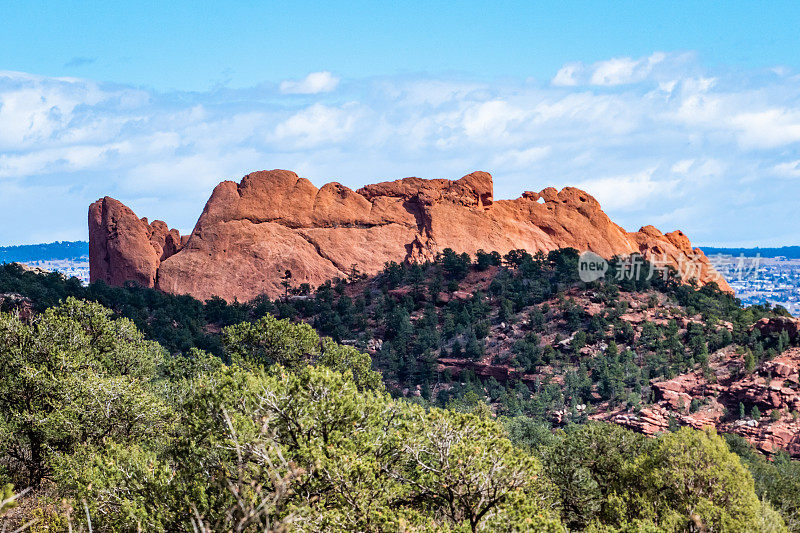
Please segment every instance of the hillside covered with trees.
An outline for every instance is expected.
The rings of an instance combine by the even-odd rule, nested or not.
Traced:
[[[617,425],[596,421],[597,415],[618,410],[635,411],[655,402],[653,383],[692,371],[712,373],[722,353],[741,361],[743,375],[775,357],[795,342],[784,332],[760,335],[752,326],[757,320],[783,317],[782,309],[740,306],[736,299],[711,287],[696,290],[669,275],[647,279],[647,264],[636,278],[616,279],[623,263],[616,261],[605,279],[588,285],[577,280],[577,253],[566,249],[545,255],[481,253],[476,260],[446,251],[435,262],[422,265],[389,265],[378,277],[335,280],[315,289],[287,284],[285,297],[230,304],[218,299],[201,302],[137,287],[82,286],[57,274],[37,274],[9,264],[0,268],[0,414],[0,476],[8,495],[31,488],[4,510],[6,523],[53,531],[92,526],[95,531],[384,531],[388,530],[517,531],[763,531],[800,530],[800,468],[782,451],[768,459],[740,437],[683,427],[678,411],[671,427],[651,438]]]
[[[718,254],[749,257],[776,257],[780,256],[792,259],[800,259],[800,246],[785,246],[781,247],[769,247],[733,248],[711,247],[702,247],[703,251],[709,256]]]
[[[89,252],[89,245],[88,241],[56,241],[58,242],[27,245],[20,245],[0,247],[0,263],[39,261],[66,259],[88,258]]]

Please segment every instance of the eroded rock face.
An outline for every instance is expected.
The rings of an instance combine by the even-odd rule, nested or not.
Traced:
[[[747,439],[758,449],[767,454],[786,449],[793,457],[800,457],[800,422],[795,415],[800,409],[800,348],[790,348],[774,359],[763,363],[751,374],[742,373],[744,364],[739,355],[735,354],[713,361],[708,374],[698,371],[681,375],[669,380],[652,383],[656,403],[643,409],[637,413],[625,412],[614,415],[610,420],[635,430],[651,435],[668,430],[671,417],[677,424],[690,426],[696,429],[715,427],[721,432],[735,433]],[[743,404],[748,415],[756,406],[762,414],[758,421],[751,417],[739,418],[739,404]],[[694,410],[690,409],[693,401],[698,407]]]
[[[150,225],[146,218],[139,219],[132,210],[113,198],[105,197],[90,205],[88,218],[89,234],[90,282],[102,280],[111,285],[121,285],[128,281],[132,281],[146,287],[155,287],[157,273],[161,262],[181,250],[181,236],[177,230],[170,230],[164,222],[157,220]]]
[[[250,173],[239,183],[223,181],[215,189],[188,240],[159,221],[149,224],[116,200],[107,197],[92,204],[89,213],[91,279],[118,285],[130,280],[175,294],[188,294],[203,300],[216,295],[228,300],[247,301],[263,293],[273,297],[282,293],[281,276],[290,269],[294,284],[309,283],[314,286],[334,277],[345,277],[354,270],[368,274],[378,273],[388,261],[425,261],[447,248],[474,254],[480,249],[503,253],[522,248],[532,253],[567,247],[593,251],[606,258],[634,253],[664,261],[679,269],[684,264],[694,265],[687,278],[696,277],[700,285],[716,280],[724,290],[730,290],[699,249],[692,249],[687,237],[678,231],[664,235],[651,225],[631,234],[610,220],[593,197],[574,187],[527,192],[517,200],[494,200],[492,178],[487,172],[475,172],[458,180],[409,178],[369,185],[355,191],[335,182],[318,189],[309,181],[283,169]]]
[[[800,319],[792,317],[771,317],[769,318],[763,318],[759,320],[754,324],[753,328],[757,330],[763,335],[768,335],[781,332],[786,331],[791,341],[794,341],[800,333]]]

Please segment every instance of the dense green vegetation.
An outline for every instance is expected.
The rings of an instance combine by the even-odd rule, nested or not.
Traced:
[[[373,359],[395,395],[404,389],[418,390],[423,399],[439,406],[471,408],[477,401],[487,401],[496,413],[511,416],[522,414],[546,420],[553,411],[569,409],[577,422],[586,415],[574,412],[576,405],[604,403],[638,408],[651,402],[650,380],[668,378],[697,367],[706,367],[710,353],[733,344],[745,353],[748,371],[788,346],[788,337],[762,338],[749,327],[760,317],[786,313],[783,309],[758,306],[742,308],[738,300],[710,285],[698,290],[677,280],[674,275],[649,277],[650,265],[644,260],[635,279],[616,276],[624,266],[615,260],[604,280],[585,285],[577,279],[577,252],[568,249],[535,256],[516,250],[503,257],[496,253],[479,253],[476,259],[447,250],[434,262],[425,264],[389,264],[383,273],[372,279],[333,280],[312,291],[309,286],[289,287],[290,296],[272,301],[264,296],[248,303],[229,303],[217,298],[202,303],[187,296],[174,296],[134,286],[110,287],[100,282],[84,288],[76,279],[66,280],[59,274],[41,275],[24,271],[15,265],[0,265],[0,293],[18,293],[31,299],[36,311],[47,309],[70,297],[97,302],[131,320],[147,338],[158,342],[171,353],[185,353],[196,347],[230,362],[219,331],[230,325],[258,321],[267,315],[310,323],[321,334],[363,350],[379,345]],[[637,330],[620,317],[629,310],[625,294],[647,294],[654,309],[668,308],[685,317],[700,315],[702,319],[681,329],[676,320],[643,322]],[[478,379],[468,368],[456,376],[436,371],[440,356],[479,361],[492,351],[492,362],[512,368],[512,378],[503,383]],[[590,316],[572,299],[577,288],[603,310]],[[487,281],[476,292],[458,293],[460,286],[485,273]],[[508,346],[492,345],[498,332],[511,339]],[[537,376],[522,383],[520,376]]]
[[[740,456],[742,463],[747,467],[755,481],[756,492],[759,497],[770,502],[780,512],[791,531],[800,531],[800,462],[792,460],[786,453],[782,452],[769,459],[759,453],[744,439],[735,435],[724,435],[731,450]]]
[[[202,349],[219,356],[223,355],[221,340],[218,334],[220,327],[243,321],[249,317],[248,309],[241,305],[229,305],[218,298],[204,303],[187,296],[174,296],[133,285],[125,287],[111,287],[101,282],[85,288],[77,278],[66,279],[61,274],[54,272],[44,275],[24,270],[17,264],[0,265],[0,293],[15,293],[31,299],[35,311],[41,312],[60,303],[70,297],[96,302],[115,311],[115,315],[130,319],[148,339],[157,341],[171,353],[186,352],[192,348]]]
[[[710,286],[697,290],[670,275],[648,279],[646,261],[635,279],[617,279],[624,264],[614,260],[605,279],[585,285],[577,279],[577,252],[563,249],[546,255],[479,253],[475,260],[446,250],[435,262],[419,265],[389,264],[378,277],[331,281],[314,290],[307,286],[287,287],[287,297],[229,304],[217,298],[205,302],[137,287],[82,286],[76,279],[26,272],[15,265],[0,265],[0,292],[28,297],[35,313],[30,320],[16,314],[20,299],[10,299],[0,322],[0,486],[37,487],[39,531],[52,531],[86,522],[86,509],[96,531],[415,530],[769,531],[800,530],[799,466],[782,455],[769,462],[740,440],[684,429],[652,440],[615,426],[586,422],[595,405],[639,408],[651,401],[650,380],[708,366],[710,353],[729,346],[744,354],[744,373],[789,345],[786,334],[762,338],[749,327],[760,317],[786,314],[781,308],[742,307],[736,299]],[[507,365],[509,380],[481,379],[469,368],[455,374],[436,370],[440,357]],[[644,321],[634,327],[623,318],[634,295],[667,319]],[[567,413],[556,431],[550,426],[555,411]],[[599,311],[588,315],[580,297]]]
[[[563,531],[567,528],[597,531],[785,531],[782,516],[757,495],[751,473],[717,434],[685,429],[650,440],[618,427],[600,424],[573,426],[553,433],[528,417],[495,419],[484,410],[468,413],[432,407],[389,396],[365,353],[318,337],[309,326],[269,317],[226,328],[221,336],[227,365],[218,358],[197,349],[171,355],[155,342],[146,340],[130,320],[115,317],[99,304],[70,299],[28,321],[14,314],[0,313],[0,482],[36,488],[38,506],[19,519],[35,518],[34,531],[58,531],[91,525],[95,531]],[[769,493],[766,497],[780,509],[783,501]]]
[[[376,338],[383,340],[374,360],[388,382],[399,389],[418,388],[423,398],[444,407],[486,397],[496,413],[512,416],[520,414],[545,419],[554,410],[604,402],[636,408],[650,402],[650,381],[655,378],[667,378],[707,364],[710,353],[734,344],[747,353],[754,365],[775,355],[789,344],[788,337],[762,338],[750,330],[753,323],[761,317],[787,313],[764,305],[742,308],[738,300],[710,285],[699,289],[680,283],[673,274],[648,278],[650,265],[644,260],[636,279],[617,279],[623,264],[616,260],[604,280],[585,285],[577,279],[577,251],[563,250],[533,256],[521,250],[505,255],[479,253],[476,261],[448,250],[433,264],[388,265],[383,274],[366,284],[340,282],[323,285],[309,299],[301,296],[274,302],[270,311],[282,318],[302,319],[338,341],[351,342],[363,348]],[[493,363],[509,366],[517,377],[504,382],[479,380],[467,369],[458,376],[436,372],[439,357],[485,360],[488,352]],[[662,321],[646,320],[637,329],[621,317],[628,311],[627,294],[648,294],[654,310],[671,308],[677,318],[701,317],[681,328],[674,316]],[[603,309],[591,316],[574,299],[577,290]],[[483,272],[488,276],[480,291],[457,294],[462,284],[468,288]],[[496,337],[505,337],[507,345],[497,345]],[[537,376],[522,383],[521,375]]]
[[[88,258],[89,248],[88,241],[56,241],[58,242],[29,245],[20,245],[0,247],[0,263],[23,262],[49,260]]]

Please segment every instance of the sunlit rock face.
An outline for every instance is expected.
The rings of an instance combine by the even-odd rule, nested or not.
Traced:
[[[492,175],[478,171],[456,180],[408,178],[368,185],[356,191],[334,182],[317,189],[311,182],[286,169],[249,173],[238,184],[228,180],[217,185],[190,236],[183,237],[159,220],[150,224],[118,201],[106,196],[89,207],[90,262],[91,280],[117,285],[130,281],[176,294],[188,294],[203,300],[216,295],[230,301],[246,301],[263,294],[274,297],[284,292],[280,281],[288,269],[292,274],[292,283],[318,285],[331,278],[348,276],[354,269],[366,274],[378,273],[386,262],[421,261],[432,259],[445,248],[474,255],[479,250],[505,252],[522,248],[532,253],[568,247],[595,252],[605,258],[634,253],[677,267],[692,263],[692,275],[700,285],[716,280],[724,290],[730,290],[698,248],[693,250],[687,237],[680,231],[663,234],[651,225],[631,233],[612,222],[592,196],[577,188],[547,188],[539,192],[526,192],[516,200],[494,200]]]

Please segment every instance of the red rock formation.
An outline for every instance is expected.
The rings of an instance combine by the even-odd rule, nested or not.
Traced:
[[[800,332],[800,319],[791,317],[772,317],[770,318],[763,318],[759,320],[754,324],[753,328],[759,330],[762,335],[769,335],[775,333],[781,333],[782,331],[786,331],[791,341],[795,340]]]
[[[465,370],[471,370],[478,376],[485,378],[493,378],[502,383],[506,382],[511,378],[518,378],[522,376],[517,373],[508,365],[488,364],[488,363],[456,358],[438,358],[437,372],[448,372],[455,377]]]
[[[747,405],[757,405],[763,414],[775,409],[789,412],[794,411],[800,411],[800,377],[798,373],[800,368],[800,349],[790,349],[773,359],[764,363],[752,374],[731,384],[727,391],[735,402],[743,402]]]
[[[696,277],[700,284],[717,281],[723,289],[730,290],[700,250],[693,250],[681,231],[664,235],[650,225],[630,234],[610,220],[593,197],[576,188],[527,192],[517,200],[494,200],[492,178],[487,172],[475,172],[457,180],[411,178],[369,185],[355,191],[335,182],[318,189],[310,182],[287,170],[261,171],[245,176],[240,183],[225,181],[216,187],[188,241],[159,222],[149,224],[116,200],[107,197],[91,205],[89,213],[91,278],[117,285],[130,280],[171,293],[190,294],[202,300],[215,295],[225,299],[245,301],[265,293],[273,297],[282,293],[281,274],[291,269],[293,283],[317,285],[329,279],[350,273],[353,267],[365,274],[376,274],[387,261],[415,261],[431,259],[445,248],[473,254],[478,250],[505,252],[522,248],[532,252],[568,247],[593,251],[606,258],[638,252],[651,259],[662,260],[677,268],[692,265],[685,278]]]
[[[102,280],[111,285],[121,285],[128,281],[132,281],[147,287],[155,287],[157,272],[161,262],[181,250],[181,238],[178,230],[170,230],[164,222],[158,220],[149,225],[146,218],[140,219],[127,207],[113,198],[105,197],[92,204],[89,209],[89,230],[90,282]]]
[[[34,315],[34,311],[33,300],[18,293],[0,293],[0,312],[17,313],[20,318],[24,321],[30,321]],[[47,273],[40,269],[34,269],[18,263],[17,264],[26,270],[39,271],[39,273]]]
[[[713,383],[700,371],[684,374],[670,380],[652,383],[657,402],[637,413],[624,412],[615,414],[608,419],[635,430],[651,435],[668,430],[670,417],[678,424],[695,428],[716,427],[719,431],[739,434],[747,439],[758,449],[766,453],[785,450],[795,457],[800,457],[800,421],[795,417],[800,408],[800,348],[791,348],[773,360],[765,362],[749,375],[739,375],[743,364],[740,357],[735,355],[712,363]],[[757,406],[762,415],[760,420],[738,418],[739,403],[745,404],[746,413],[750,413],[753,406]],[[700,407],[693,413],[690,408],[693,400],[699,401]]]

